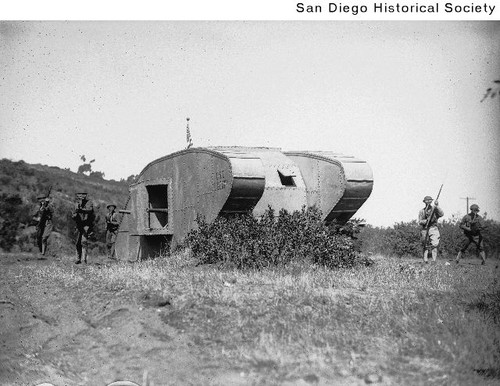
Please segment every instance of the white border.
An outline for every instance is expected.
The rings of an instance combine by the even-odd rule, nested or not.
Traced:
[[[500,20],[500,3],[495,0],[440,0],[436,1],[414,0],[386,0],[376,1],[372,0],[314,1],[278,0],[176,0],[111,1],[101,0],[76,1],[66,0],[18,0],[3,4],[0,13],[0,20],[298,20],[302,21],[315,20],[347,20],[351,21],[364,20],[479,20]],[[418,8],[438,5],[439,13],[417,12],[374,12],[374,4],[414,6]],[[473,7],[495,6],[493,13],[481,12],[445,12],[446,4],[462,7]],[[355,15],[351,12],[330,12],[329,3],[350,7],[366,5],[367,12]],[[297,11],[297,3],[321,7],[321,12],[311,13]]]

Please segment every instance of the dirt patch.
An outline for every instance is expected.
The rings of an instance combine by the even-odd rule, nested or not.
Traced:
[[[61,283],[48,281],[36,275],[37,269],[49,266],[63,267],[69,272],[76,269],[85,270],[85,266],[76,267],[69,258],[40,260],[29,254],[10,254],[0,256],[0,281],[1,285],[0,310],[0,384],[5,385],[35,385],[46,381],[56,385],[104,385],[119,380],[128,380],[141,384],[145,372],[156,385],[169,385],[237,384],[243,380],[240,373],[223,363],[215,363],[194,343],[189,333],[162,322],[162,313],[169,312],[170,300],[156,295],[136,294],[125,291],[115,291],[81,282],[61,287]],[[100,260],[94,260],[91,264],[106,264]]]
[[[120,263],[92,258],[89,264],[75,265],[72,257],[50,257],[43,261],[30,254],[7,254],[0,257],[0,385],[37,385],[46,381],[54,385],[106,385],[117,380],[128,380],[146,386],[145,376],[157,385],[261,385],[468,384],[494,384],[497,380],[497,348],[489,341],[496,334],[497,271],[489,260],[486,266],[458,266],[443,262],[425,268],[413,262],[387,261],[367,271],[324,272],[320,270],[299,275],[278,274],[273,270],[245,273],[184,266],[186,256],[181,254],[135,264]],[[447,360],[479,340],[483,353],[470,370],[463,364],[455,365]],[[427,287],[452,288],[456,278],[460,279],[460,293],[441,290],[428,291]],[[471,318],[454,320],[462,308]],[[403,310],[404,321],[397,315]],[[469,275],[470,279],[462,280],[462,275]],[[437,321],[435,309],[440,310]],[[454,335],[446,331],[460,331]],[[421,330],[423,319],[426,329]]]

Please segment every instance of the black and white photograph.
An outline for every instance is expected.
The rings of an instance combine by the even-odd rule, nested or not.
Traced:
[[[274,13],[258,18],[222,17],[173,17],[167,12],[139,20],[99,18],[0,18],[0,384],[37,386],[110,385],[499,385],[500,377],[500,12],[493,3],[385,3],[386,16],[378,21],[376,3],[347,3],[290,4],[282,19]],[[447,19],[447,6],[456,15]]]

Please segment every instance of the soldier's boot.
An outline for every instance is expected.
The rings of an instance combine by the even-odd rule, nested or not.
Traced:
[[[38,260],[43,260],[44,258],[44,246],[42,243],[39,247],[39,251]]]
[[[76,260],[75,264],[81,264],[81,255],[78,255],[77,262]]]
[[[485,264],[486,256],[484,251],[481,251],[480,254],[482,261],[481,265],[482,264],[483,265]]]
[[[83,249],[83,253],[84,263],[87,264],[87,249],[85,249],[87,248]]]
[[[459,260],[461,259],[462,253],[463,252],[459,251],[456,258],[456,264],[459,264]]]
[[[424,263],[426,263],[427,265],[428,261],[428,251],[426,248],[423,253],[423,257]]]
[[[437,258],[437,249],[435,248],[436,249],[432,249],[431,253],[433,262],[436,262]]]
[[[42,249],[41,252],[44,257],[46,253],[47,246],[44,242],[42,245]]]

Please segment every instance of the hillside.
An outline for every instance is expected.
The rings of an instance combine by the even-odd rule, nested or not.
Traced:
[[[0,250],[8,251],[12,250],[29,251],[33,250],[32,239],[34,228],[28,226],[31,215],[37,208],[37,196],[47,193],[50,187],[52,201],[55,209],[54,224],[54,235],[50,237],[54,247],[51,252],[63,251],[69,251],[74,235],[74,224],[70,216],[75,197],[75,193],[83,191],[87,192],[96,209],[97,220],[96,239],[93,247],[102,250],[104,238],[104,219],[107,203],[115,203],[120,209],[125,203],[128,196],[128,183],[124,180],[120,181],[108,180],[95,176],[90,176],[51,166],[36,164],[29,164],[23,161],[14,162],[3,158],[0,162]]]

